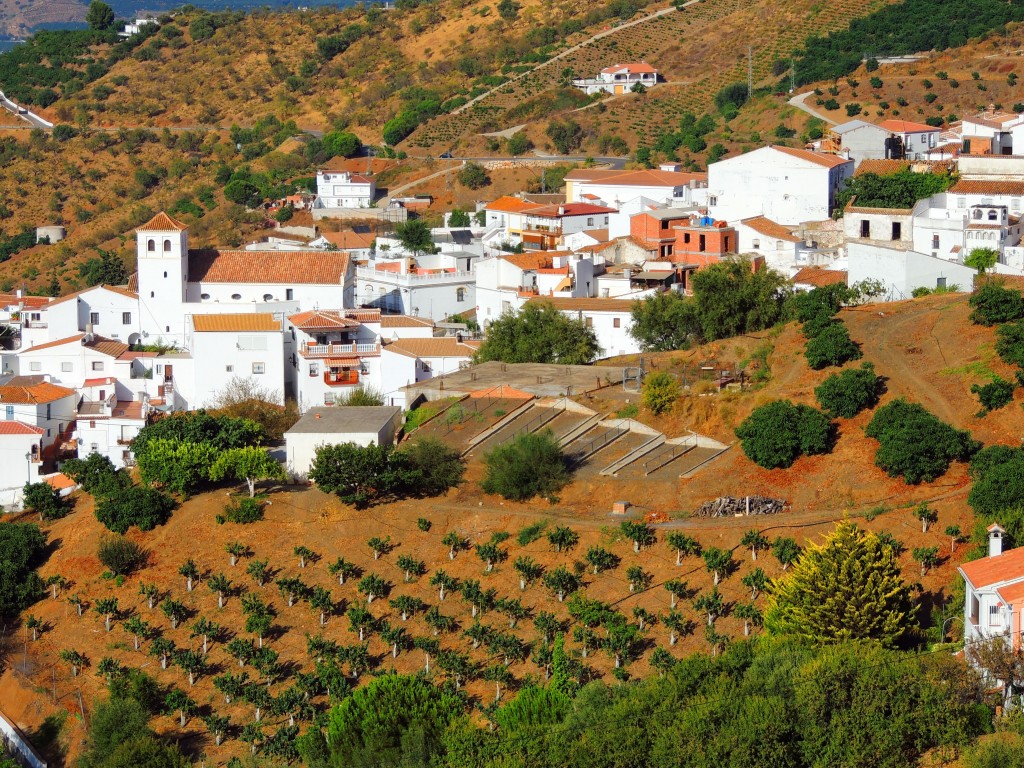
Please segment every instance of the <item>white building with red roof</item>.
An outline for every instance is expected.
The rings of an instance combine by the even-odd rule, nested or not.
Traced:
[[[526,250],[555,250],[562,246],[566,235],[598,229],[607,229],[609,225],[609,216],[617,212],[615,208],[586,202],[551,204],[530,202],[514,196],[503,196],[485,206],[486,214],[486,226],[490,229],[500,227],[503,231],[501,237],[504,241],[514,244],[522,243]]]
[[[909,159],[927,159],[929,151],[937,147],[942,128],[912,121],[892,118],[881,122],[878,126],[888,133],[890,138],[897,138],[902,142],[903,157]]]
[[[658,71],[648,63],[642,61],[632,63],[616,64],[602,69],[595,78],[573,79],[573,86],[583,90],[587,95],[603,92],[616,95],[626,94],[638,84],[646,88],[652,87],[658,83]]]
[[[708,209],[713,218],[731,221],[762,216],[781,225],[795,225],[804,222],[828,219],[832,214],[837,194],[854,171],[854,161],[835,155],[819,153],[803,149],[769,145],[747,153],[724,159],[708,166]]]
[[[989,545],[987,557],[966,563],[958,569],[965,582],[964,621],[964,640],[967,645],[1001,637],[1016,650],[1020,650],[1024,625],[1024,547],[1003,550],[1005,530],[995,523],[988,527]]]

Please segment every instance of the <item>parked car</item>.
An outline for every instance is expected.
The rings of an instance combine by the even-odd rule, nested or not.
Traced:
[[[452,159],[453,157],[452,153],[450,152],[445,152],[439,155],[440,160],[441,159]]]

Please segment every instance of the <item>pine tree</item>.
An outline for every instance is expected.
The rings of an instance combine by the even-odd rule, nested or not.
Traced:
[[[769,603],[765,612],[765,626],[772,634],[793,634],[819,642],[872,639],[889,646],[897,645],[917,623],[908,585],[903,582],[898,561],[893,551],[876,534],[859,529],[853,522],[841,522],[822,544],[808,546],[786,577],[771,582]]]

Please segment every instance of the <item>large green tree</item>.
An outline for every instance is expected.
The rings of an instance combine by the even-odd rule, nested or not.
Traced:
[[[412,219],[400,223],[396,226],[395,235],[404,248],[416,254],[433,252],[434,246],[430,229],[422,219]]]
[[[753,270],[749,259],[735,256],[695,272],[692,280],[693,298],[697,320],[704,341],[711,341],[757,331],[773,326],[785,317],[787,300],[791,292],[785,277],[771,269]]]
[[[697,319],[695,303],[681,294],[673,291],[658,292],[642,300],[634,302],[631,310],[632,322],[629,332],[639,343],[643,351],[662,351],[684,349],[696,338],[700,338],[701,328]]]
[[[34,569],[43,561],[46,545],[45,537],[36,525],[27,523],[1,523],[0,528],[0,616],[13,616],[40,598],[44,592],[44,585]]]
[[[574,365],[588,364],[596,358],[601,351],[594,332],[584,321],[568,317],[549,303],[530,301],[518,313],[506,312],[488,326],[486,338],[476,356],[477,363],[496,360],[509,363],[552,363]]]
[[[113,28],[115,21],[115,14],[112,8],[107,4],[101,0],[92,0],[89,5],[86,15],[86,22],[91,30],[106,31]]]
[[[747,457],[759,465],[769,469],[789,467],[799,456],[827,453],[832,445],[834,426],[828,417],[816,409],[800,404],[795,405],[786,399],[768,403],[755,409],[735,430]]]
[[[210,480],[219,480],[226,477],[246,481],[251,499],[255,494],[255,484],[258,480],[285,479],[284,468],[263,447],[249,446],[229,449],[221,453],[209,469]]]
[[[385,765],[404,766],[427,766],[443,754],[442,738],[449,724],[465,711],[462,698],[438,688],[423,677],[389,674],[377,678],[364,687],[359,688],[328,714],[327,739],[333,764],[362,768]]]
[[[918,627],[908,584],[903,581],[897,556],[891,547],[875,534],[858,528],[853,522],[841,522],[820,544],[807,546],[785,577],[772,581],[768,588],[770,596],[765,616],[765,629],[775,634],[791,634],[819,643],[831,643],[850,640],[875,640],[887,646],[896,646],[906,641]]]
[[[486,492],[498,494],[507,499],[523,501],[537,496],[553,498],[556,493],[569,482],[570,476],[567,461],[552,433],[546,432],[523,434],[485,454],[484,459],[486,473],[481,485]]]

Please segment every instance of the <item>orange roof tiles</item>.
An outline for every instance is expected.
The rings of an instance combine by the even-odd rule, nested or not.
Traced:
[[[354,319],[350,319],[338,311],[330,310],[313,310],[289,316],[288,319],[294,327],[305,330],[319,330],[342,329],[357,327],[360,323]]]
[[[44,434],[45,430],[19,421],[0,421],[0,435],[40,435]]]
[[[98,284],[57,298],[47,304],[46,308],[66,302],[75,299],[84,294],[94,290],[104,290],[112,292],[133,300],[138,300],[138,293],[127,288],[120,286],[114,286],[103,284]]]
[[[567,203],[542,206],[528,212],[533,216],[559,218],[570,216],[579,216],[611,213],[615,213],[617,209],[604,206],[600,206],[589,203]]]
[[[112,357],[117,358],[130,349],[130,345],[119,341],[106,338],[95,334],[90,341],[83,345],[99,353]]]
[[[523,270],[552,269],[554,264],[553,259],[555,255],[563,255],[569,253],[568,251],[536,251],[532,252],[526,252],[519,254],[504,254],[498,257],[508,262]]]
[[[891,132],[898,133],[911,133],[934,132],[939,132],[941,128],[929,126],[925,124],[909,121],[897,119],[888,119],[879,124],[879,127]]]
[[[611,74],[621,72],[627,72],[637,74],[656,74],[657,70],[652,66],[643,61],[637,63],[617,64],[600,70],[602,73]]]
[[[405,315],[381,315],[380,320],[381,328],[419,327],[421,326],[434,327],[433,320]]]
[[[786,227],[763,216],[759,216],[741,220],[741,223],[761,234],[771,237],[789,242],[801,242],[800,238],[793,235],[792,231]]]
[[[22,349],[21,354],[61,346],[75,342],[79,342],[85,336],[83,332],[73,336],[36,345]]]
[[[959,569],[975,588],[980,588],[1001,582],[1024,578],[1024,547],[1019,547],[1004,552],[996,557],[987,557],[963,564]]]
[[[259,284],[303,284],[342,285],[349,268],[349,255],[342,251],[280,251],[189,250],[189,280],[193,282]]]
[[[0,306],[7,307],[15,307],[22,306],[26,309],[38,309],[47,305],[53,301],[48,297],[41,297],[24,295],[20,297],[16,294],[6,293],[0,293]]]
[[[196,332],[272,332],[281,330],[280,322],[274,318],[273,313],[240,313],[236,314],[224,314],[192,315],[193,326]]]
[[[339,232],[322,232],[321,236],[325,238],[331,244],[342,250],[357,249],[365,249],[370,247],[376,238],[375,234],[371,233],[361,233],[347,230]]]
[[[42,382],[31,386],[0,386],[0,402],[11,404],[42,404],[56,401],[76,394],[75,390],[47,382]]]
[[[913,170],[917,172],[928,172],[938,174],[949,172],[954,165],[953,161],[922,161],[879,159],[869,159],[861,161],[854,175],[859,176],[870,173],[880,176],[889,176],[907,170]]]
[[[1018,583],[1002,587],[997,590],[998,593],[1006,603],[1016,603],[1021,602],[1024,597],[1024,579]]]
[[[521,213],[531,211],[544,206],[538,203],[529,202],[515,196],[505,195],[489,203],[485,206],[487,210],[497,211],[509,213]]]
[[[565,177],[566,181],[598,183],[620,186],[681,186],[694,181],[707,182],[708,178],[708,173],[692,173],[656,170],[652,169],[644,170],[598,170],[580,169],[572,171]]]
[[[853,161],[834,155],[817,153],[809,150],[786,147],[774,145],[769,145],[769,148],[796,158],[811,162],[827,168],[832,168],[853,162]]]
[[[111,384],[116,380],[112,377],[104,377],[102,378],[96,378],[86,379],[83,384],[83,387],[91,387]]]
[[[846,284],[848,277],[848,271],[830,270],[819,267],[804,267],[797,272],[793,277],[791,281],[796,284],[802,284],[811,285],[818,287],[841,283]]]
[[[56,474],[43,478],[43,481],[47,483],[53,488],[58,491],[76,487],[77,483],[63,473],[56,473]]]
[[[165,212],[160,212],[150,220],[136,229],[136,232],[156,231],[160,232],[169,231],[182,231],[187,230],[187,226],[171,217]]]
[[[609,312],[630,313],[635,301],[624,299],[551,297],[537,297],[528,301],[527,303],[540,304],[550,304],[556,309],[564,311]],[[666,271],[666,275],[672,273]]]
[[[464,358],[472,357],[481,345],[478,341],[460,341],[453,337],[435,337],[433,338],[416,338],[398,339],[386,345],[383,349],[410,357],[425,358],[449,358],[453,357]]]
[[[991,181],[971,180],[960,180],[950,188],[949,193],[960,194],[1003,195],[1018,196],[1024,196],[1024,181],[1017,181],[995,180]]]

